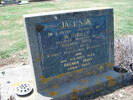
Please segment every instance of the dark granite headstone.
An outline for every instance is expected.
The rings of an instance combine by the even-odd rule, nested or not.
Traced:
[[[59,100],[64,100],[63,97],[67,100],[75,99],[89,96],[104,89],[104,88],[111,87],[115,86],[122,81],[122,75],[121,75],[113,70],[114,60],[114,43],[113,14],[113,10],[114,9],[110,8],[102,9],[86,9],[70,11],[65,11],[50,13],[43,14],[27,15],[25,17],[25,24],[27,31],[27,40],[29,45],[31,58],[35,74],[36,83],[39,94],[42,98],[49,97]],[[41,100],[38,95],[37,100]]]
[[[5,5],[10,4],[15,4],[19,3],[15,0],[3,0],[3,3],[1,3]]]

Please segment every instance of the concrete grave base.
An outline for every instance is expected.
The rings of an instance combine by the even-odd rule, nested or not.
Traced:
[[[23,65],[10,65],[5,67],[4,67],[0,69],[0,86],[1,98],[2,96],[1,100],[7,100],[7,98],[9,98],[12,94],[16,99],[17,100],[35,100],[34,98],[36,94],[35,89],[34,80],[33,76],[31,72],[32,71],[32,67],[29,65],[21,66]],[[16,94],[16,87],[24,83],[30,83],[34,89],[34,91],[32,95],[25,97],[18,97]]]
[[[56,90],[58,91],[54,91],[51,87],[51,89],[45,93],[44,94],[45,89],[44,91],[40,91],[40,94],[38,93],[35,100],[87,100],[92,96],[106,89],[112,88],[118,85],[122,85],[124,82],[128,82],[131,78],[131,74],[130,73],[126,73],[122,74],[115,72],[114,70],[110,70],[110,71],[94,76],[90,77],[87,77],[80,80],[74,81],[67,83],[62,84],[62,86],[61,86]],[[53,99],[50,99],[52,98],[45,95],[49,95],[47,93],[48,93],[52,96],[53,94]],[[52,92],[49,92],[50,91]]]

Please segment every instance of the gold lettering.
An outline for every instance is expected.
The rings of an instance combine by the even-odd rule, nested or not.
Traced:
[[[90,63],[85,63],[81,64],[82,68],[83,67],[90,65]]]
[[[88,18],[86,22],[86,24],[91,24],[91,22],[89,18]]]
[[[92,60],[92,58],[88,58],[86,59],[87,58],[83,59],[83,62],[88,62]]]
[[[65,35],[64,38],[67,39],[69,38],[68,35]]]
[[[71,67],[67,69],[69,70],[74,70],[78,68],[77,66],[71,66]]]
[[[48,37],[54,36],[53,35],[53,33],[52,32],[48,32]]]
[[[79,21],[80,25],[83,25],[83,23],[80,19]]]
[[[74,65],[78,65],[79,63],[79,61],[76,61],[74,62],[65,63],[64,66],[65,67],[69,67]]]
[[[82,55],[82,53],[80,52],[75,54],[77,56]]]
[[[67,62],[67,60],[62,60],[61,63],[63,63]]]
[[[90,53],[92,54],[88,54],[87,57],[90,57],[95,56],[95,53]]]
[[[76,27],[76,23],[77,22],[73,21],[73,26]]]
[[[82,59],[86,56],[79,56],[75,58],[78,59],[76,60]]]

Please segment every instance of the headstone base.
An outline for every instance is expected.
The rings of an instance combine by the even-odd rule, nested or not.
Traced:
[[[126,82],[131,79],[131,74],[129,73],[118,73],[113,70],[111,70],[109,71],[95,76],[89,77],[87,77],[83,79],[75,81],[69,83],[65,83],[57,89],[56,93],[54,90],[50,89],[48,90],[51,90],[51,93],[44,93],[44,91],[40,91],[40,94],[37,94],[36,99],[34,100],[87,100],[91,97],[96,95],[95,94],[100,92],[106,89],[115,87],[119,85],[121,85],[125,82]],[[45,96],[47,95],[50,94],[54,96]],[[56,94],[57,90],[59,92]],[[53,95],[52,93],[53,92]],[[54,93],[55,92],[55,95]]]

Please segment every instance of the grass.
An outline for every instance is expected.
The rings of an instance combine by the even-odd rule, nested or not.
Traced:
[[[112,7],[114,8],[114,12],[115,22],[114,20],[115,26],[115,35],[129,35],[133,34],[133,0],[61,0],[63,1],[53,2],[55,1],[36,2],[24,5],[12,5],[0,7],[0,59],[7,58],[25,49],[26,49],[25,35],[24,26],[23,15],[25,14],[36,13],[52,11],[68,9],[90,8],[93,7]],[[21,55],[24,56],[25,54]]]

